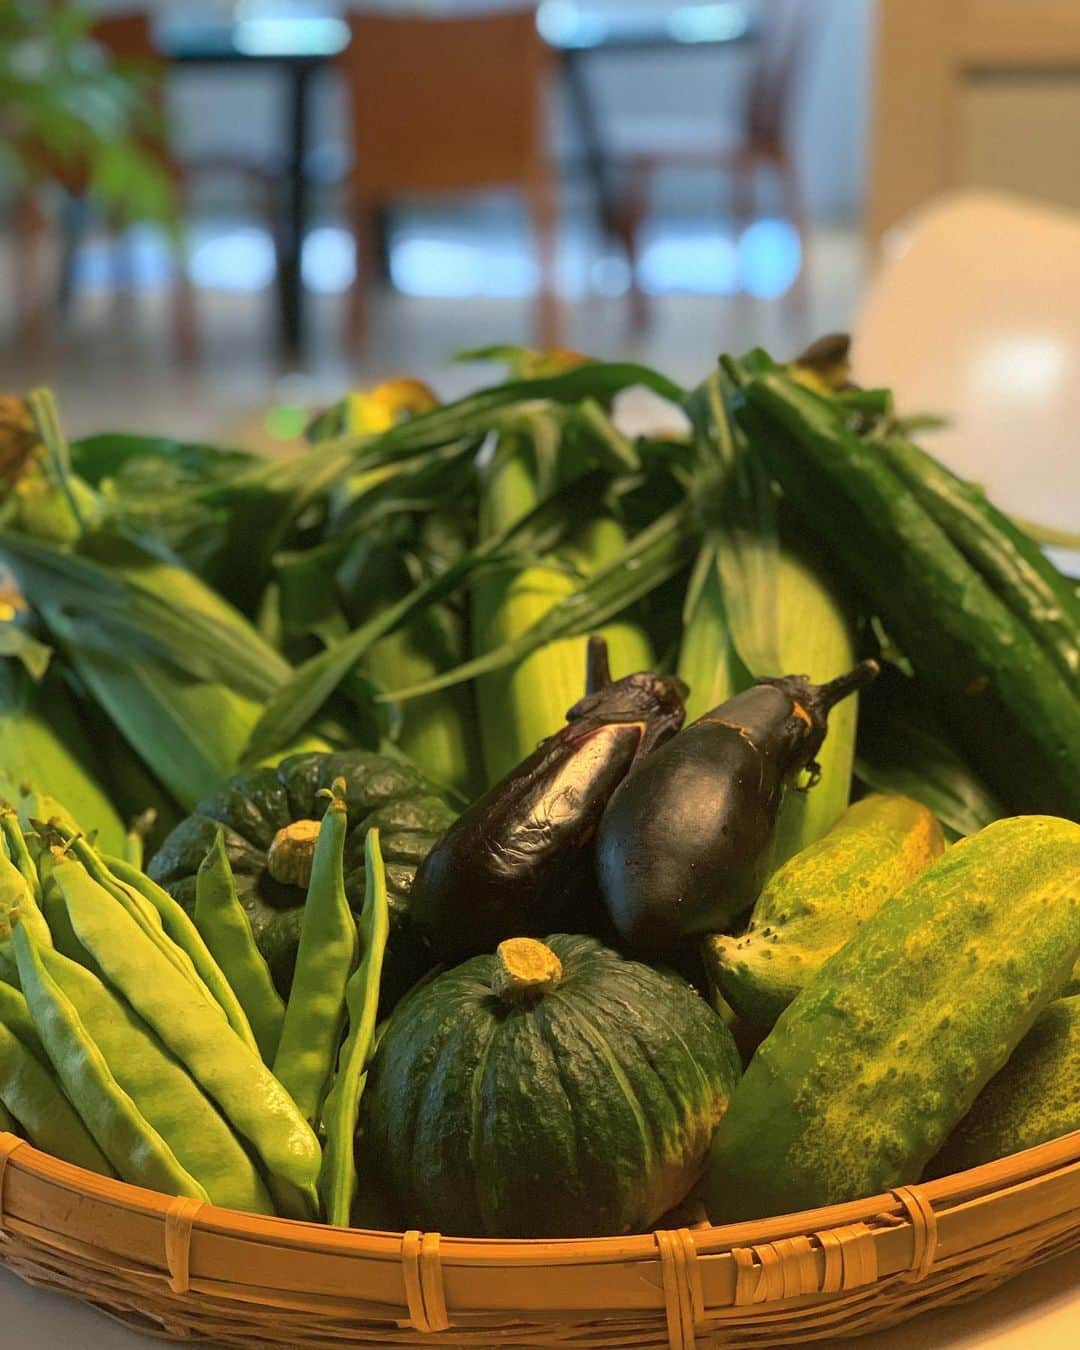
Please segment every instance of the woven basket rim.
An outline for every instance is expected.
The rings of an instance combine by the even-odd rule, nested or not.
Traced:
[[[444,1238],[436,1232],[345,1229],[224,1209],[98,1176],[47,1155],[13,1134],[0,1133],[0,1261],[32,1282],[72,1294],[166,1338],[243,1347],[280,1345],[291,1350],[429,1345],[431,1333],[449,1332],[448,1345],[473,1350],[503,1342],[499,1327],[520,1350],[595,1350],[602,1345],[698,1350],[718,1333],[729,1350],[804,1344],[806,1339],[883,1328],[929,1307],[979,1293],[1029,1265],[1080,1245],[1080,1130],[980,1168],[848,1203],[738,1224],[666,1228],[623,1237],[544,1239]]]
[[[398,1262],[404,1231],[333,1227],[323,1223],[252,1214],[207,1203],[197,1206],[197,1226],[224,1234],[242,1234],[248,1241],[264,1237],[281,1243],[340,1253],[343,1248]],[[622,1236],[547,1238],[493,1238],[440,1235],[442,1259],[468,1263],[470,1257],[482,1266],[497,1255],[498,1264],[529,1264],[545,1255],[561,1261],[581,1247],[598,1263],[656,1256],[655,1230]],[[934,1207],[948,1208],[969,1199],[986,1196],[1080,1161],[1080,1129],[970,1170],[919,1183],[917,1189]],[[770,1242],[792,1234],[858,1223],[897,1207],[894,1192],[887,1192],[815,1209],[722,1225],[704,1224],[693,1228],[695,1245],[704,1254],[750,1243]],[[70,1191],[137,1213],[160,1218],[175,1209],[177,1198],[82,1169],[35,1148],[32,1143],[0,1131],[0,1196],[2,1200],[3,1162],[17,1154],[19,1166]],[[3,1210],[0,1206],[0,1230],[3,1225]]]

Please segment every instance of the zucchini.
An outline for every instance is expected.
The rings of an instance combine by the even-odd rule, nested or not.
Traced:
[[[891,467],[957,547],[1044,648],[1074,689],[1080,691],[1080,602],[1069,580],[1057,571],[1036,543],[991,503],[979,487],[960,478],[920,448],[898,436],[888,436],[878,442]]]
[[[713,1222],[739,1221],[844,1202],[917,1181],[924,1168],[1065,981],[1080,951],[1080,825],[1051,817],[1017,817],[997,822],[953,847],[869,918],[785,1011],[751,1062],[715,1135],[705,1180],[704,1203]]]
[[[740,936],[714,936],[705,940],[705,957],[709,971],[727,1002],[753,1027],[767,1031],[828,958],[845,944],[859,926],[944,851],[943,830],[931,810],[904,796],[872,795],[850,807],[824,836],[787,861],[770,879],[757,901],[747,931]]]
[[[989,786],[1016,812],[1042,812],[1080,818],[1080,703],[1065,677],[1031,633],[995,593],[884,460],[878,448],[849,431],[837,409],[780,375],[769,373],[752,378],[745,386],[747,427],[789,499],[812,529],[825,539],[921,677]]]
[[[1055,1000],[1044,1011],[1010,1057],[1004,1068],[988,1083],[968,1113],[927,1168],[926,1176],[937,1177],[972,1168],[1080,1129],[1080,996]]]

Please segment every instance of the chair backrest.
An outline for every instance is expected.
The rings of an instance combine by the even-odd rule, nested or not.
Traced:
[[[531,10],[446,18],[361,12],[350,16],[351,42],[339,60],[347,85],[354,156],[353,185],[358,195],[373,199],[417,191],[440,191],[535,181],[544,170],[545,142],[542,97],[549,52],[536,28],[535,11]]]
[[[757,145],[776,150],[782,149],[785,143],[786,122],[817,9],[812,0],[760,0],[760,13],[756,60],[749,89],[746,116],[746,131],[748,139]]]
[[[91,30],[92,36],[118,60],[138,62],[160,62],[161,56],[153,41],[149,11],[135,11],[103,16],[95,21]]]

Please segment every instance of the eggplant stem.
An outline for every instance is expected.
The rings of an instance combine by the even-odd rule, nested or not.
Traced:
[[[815,702],[820,709],[827,712],[836,704],[851,694],[869,685],[880,672],[880,665],[875,659],[868,659],[861,662],[848,672],[820,686],[816,692]]]
[[[593,634],[588,638],[586,664],[586,696],[597,693],[612,683],[607,640],[599,634]]]

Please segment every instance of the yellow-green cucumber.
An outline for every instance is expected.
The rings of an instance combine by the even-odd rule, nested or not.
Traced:
[[[1004,1068],[987,1084],[969,1111],[927,1168],[927,1176],[936,1177],[963,1171],[1062,1136],[1080,1128],[1080,995],[1052,1001],[1014,1051]]]
[[[1080,825],[1057,817],[1029,816],[998,821],[952,847],[866,921],[784,1012],[751,1062],[714,1137],[704,1185],[704,1204],[713,1222],[735,1221],[808,1209],[867,1196],[916,1180],[1048,1003],[1057,996],[1080,952]]]
[[[941,826],[929,808],[904,796],[874,794],[851,806],[824,836],[787,861],[770,879],[756,903],[746,932],[739,936],[717,935],[705,940],[706,967],[728,1003],[751,1025],[767,1031],[833,953],[840,949],[862,923],[942,853],[945,842]]]

